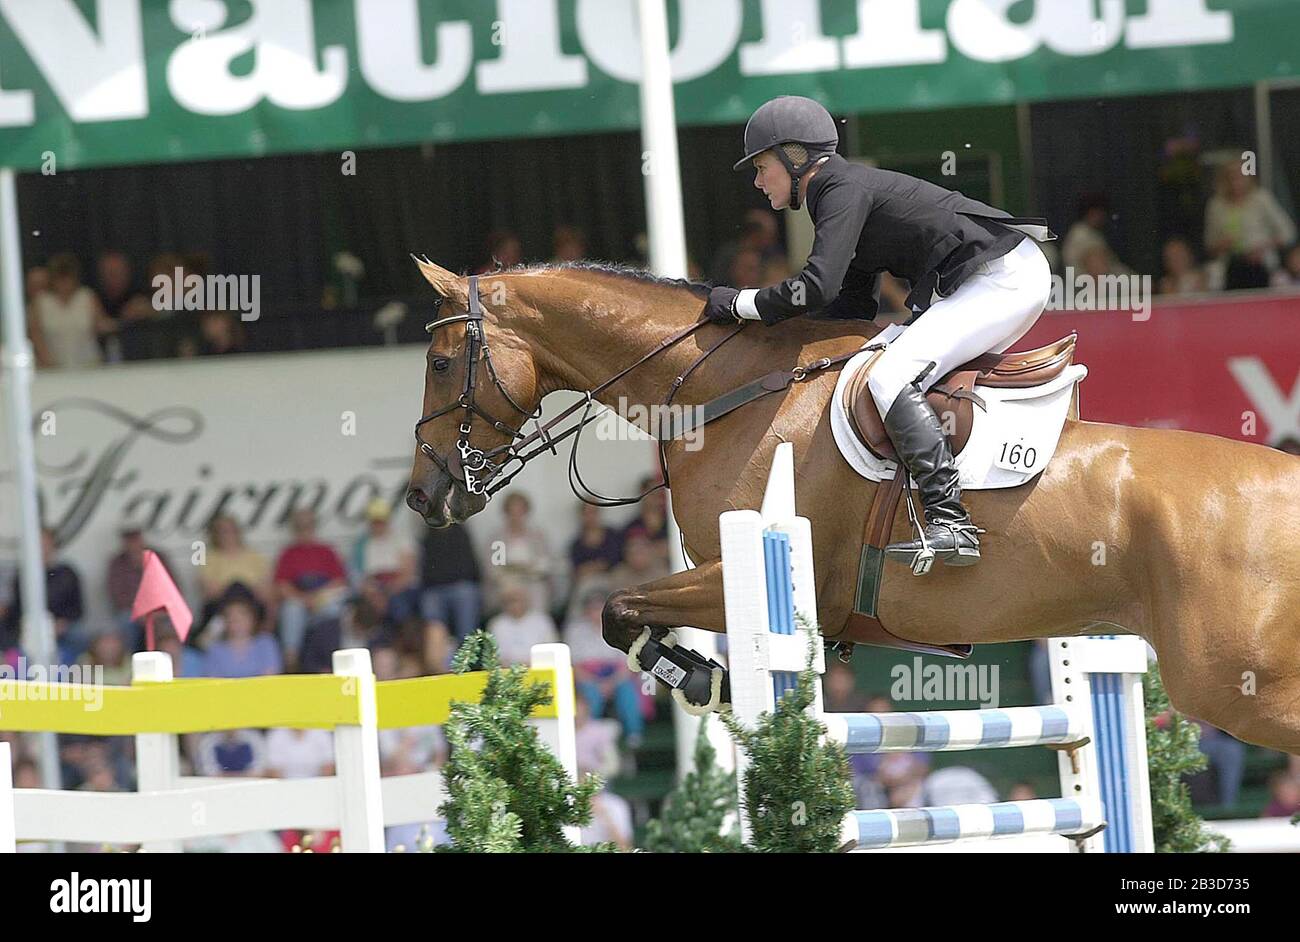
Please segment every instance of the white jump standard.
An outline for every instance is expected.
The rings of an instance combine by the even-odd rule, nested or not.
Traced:
[[[958,842],[999,841],[1021,837],[1060,835],[1072,838],[1072,849],[1094,852],[1149,852],[1153,850],[1141,685],[1146,666],[1146,644],[1136,637],[1050,639],[1054,705],[896,713],[825,713],[819,683],[813,707],[832,740],[842,743],[849,754],[956,751],[1045,745],[1057,748],[1062,798],[914,809],[857,810],[845,817],[844,844],[858,849],[921,848]],[[809,632],[816,629],[816,602],[810,521],[794,514],[793,446],[785,442],[776,451],[761,511],[731,511],[720,516],[731,704],[737,720],[752,728],[762,712],[770,712],[807,662]],[[824,674],[826,656],[818,638],[813,669]],[[748,759],[737,749],[737,771],[742,775]],[[741,813],[742,835],[749,840],[749,821]]]

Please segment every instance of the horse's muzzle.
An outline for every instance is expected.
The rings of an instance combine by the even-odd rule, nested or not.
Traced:
[[[455,523],[460,523],[482,510],[488,501],[484,496],[470,494],[460,482],[456,482],[445,472],[439,472],[428,488],[415,486],[407,490],[406,502],[409,507],[421,516],[427,525],[433,528],[443,528]]]

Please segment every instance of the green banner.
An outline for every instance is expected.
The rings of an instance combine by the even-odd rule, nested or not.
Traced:
[[[0,4],[0,164],[49,171],[76,167],[430,142],[570,134],[637,127],[637,0],[3,0]],[[1274,0],[668,0],[678,116],[683,124],[741,123],[760,102],[779,94],[809,94],[841,114],[1239,86],[1300,71],[1300,1]]]

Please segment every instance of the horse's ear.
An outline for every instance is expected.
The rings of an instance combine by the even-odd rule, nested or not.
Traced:
[[[411,255],[423,276],[440,296],[463,306],[468,303],[468,286],[466,280],[428,260]]]

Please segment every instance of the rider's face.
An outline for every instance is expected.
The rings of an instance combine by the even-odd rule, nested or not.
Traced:
[[[774,210],[782,210],[789,206],[791,191],[791,178],[787,170],[773,152],[769,150],[758,155],[753,161],[755,171],[754,186],[764,192]]]

